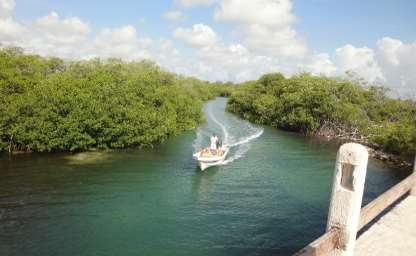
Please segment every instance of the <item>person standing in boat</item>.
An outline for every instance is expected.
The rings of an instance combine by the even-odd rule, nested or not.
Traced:
[[[211,135],[210,142],[210,146],[211,154],[215,155],[217,151],[217,143],[218,139],[215,134],[212,137]]]

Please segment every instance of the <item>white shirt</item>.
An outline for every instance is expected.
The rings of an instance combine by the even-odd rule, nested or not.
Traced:
[[[210,140],[210,148],[211,150],[215,150],[217,149],[216,144],[216,143],[218,139],[216,136],[212,136]]]

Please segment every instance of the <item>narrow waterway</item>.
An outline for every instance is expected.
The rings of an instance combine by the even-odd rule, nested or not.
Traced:
[[[225,112],[226,99],[219,98],[204,105],[207,123],[195,131],[190,131],[170,139],[165,143],[152,149],[75,155],[59,154],[0,156],[0,255],[158,255],[216,255],[289,255],[321,234],[325,228],[333,170],[337,146],[331,143],[265,127],[256,126]],[[226,144],[233,145],[225,165],[210,168],[203,172],[199,171],[192,157],[193,152],[208,143],[209,136],[214,133],[219,135]],[[370,160],[364,201],[367,202],[405,177],[407,173],[391,169],[378,161]]]

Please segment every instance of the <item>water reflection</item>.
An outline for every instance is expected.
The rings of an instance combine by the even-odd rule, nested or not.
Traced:
[[[192,193],[197,196],[198,199],[202,199],[203,197],[214,189],[215,189],[215,185],[218,181],[220,179],[219,170],[222,167],[216,166],[212,167],[211,167],[204,171],[202,171],[198,168],[195,169],[195,175],[192,180],[193,181],[192,186]]]

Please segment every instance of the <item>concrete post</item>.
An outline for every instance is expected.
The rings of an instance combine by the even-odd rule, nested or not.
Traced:
[[[338,152],[335,169],[327,226],[327,231],[333,228],[339,228],[340,234],[338,248],[329,255],[336,256],[351,256],[353,255],[360,215],[365,180],[368,160],[368,151],[364,146],[354,143],[348,143],[341,146]]]
[[[414,177],[414,183],[412,189],[410,191],[410,195],[412,196],[416,196],[416,177]],[[413,175],[416,176],[416,155],[415,155],[413,167]]]

